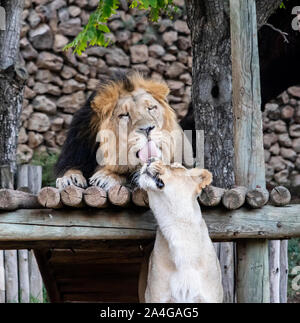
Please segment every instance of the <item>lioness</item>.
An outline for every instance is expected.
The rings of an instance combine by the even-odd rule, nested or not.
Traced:
[[[195,168],[189,170],[178,164],[165,167],[161,161],[150,162],[142,167],[140,172],[139,185],[148,192],[149,203],[158,224],[158,228],[154,247],[149,260],[145,260],[140,276],[139,289],[139,297],[142,302],[166,302],[218,303],[223,301],[223,292],[220,265],[211,240],[196,197],[204,187],[210,184],[212,180],[212,175],[208,170]]]
[[[136,170],[151,157],[158,157],[172,162],[182,156],[183,132],[177,122],[176,116],[173,110],[167,103],[167,96],[169,92],[168,86],[163,82],[146,79],[136,72],[130,75],[121,74],[101,86],[84,107],[75,114],[56,166],[56,172],[59,177],[57,181],[57,187],[61,189],[69,185],[75,185],[81,187],[86,187],[88,177],[90,185],[98,186],[107,190],[117,184],[124,184],[130,174]],[[193,159],[192,150],[186,139],[185,144],[185,163],[192,167]]]

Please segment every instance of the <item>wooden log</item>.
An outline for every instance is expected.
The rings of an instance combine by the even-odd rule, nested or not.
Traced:
[[[17,255],[17,251],[15,250],[6,250],[4,251],[5,261],[5,275],[6,297],[6,302],[9,303],[17,303],[19,302],[18,293],[18,274]]]
[[[230,210],[234,210],[240,208],[245,202],[246,195],[247,191],[247,188],[242,186],[238,186],[226,191],[225,192],[222,198],[222,202],[225,207]]]
[[[35,302],[42,303],[43,301],[43,283],[39,269],[36,259],[33,252],[32,249],[29,253],[29,272],[30,292],[30,302]]]
[[[73,207],[79,208],[84,206],[83,195],[84,189],[77,187],[73,185],[69,185],[71,186],[68,186],[61,191],[61,200],[63,203],[65,205]]]
[[[0,192],[0,210],[10,210],[10,211],[22,208],[27,209],[31,209],[40,208],[40,204],[38,202],[37,196],[32,194],[16,190],[6,189],[1,189]]]
[[[269,257],[270,261],[269,265],[270,275],[270,299],[271,303],[280,303],[280,240],[269,241]]]
[[[85,203],[89,206],[97,208],[105,208],[108,204],[107,195],[106,191],[99,187],[94,186],[90,186],[92,187],[88,187],[84,192],[84,195],[83,195]]]
[[[133,190],[132,195],[132,200],[135,205],[142,207],[149,207],[149,201],[147,192],[142,189],[138,188],[137,188]]]
[[[280,303],[287,303],[288,279],[288,274],[289,270],[288,269],[288,240],[283,240],[281,241],[280,242]]]
[[[1,188],[14,189],[14,174],[12,171],[11,167],[8,165],[2,165],[4,166],[0,166],[0,179],[1,181],[0,186]]]
[[[200,202],[202,205],[211,207],[216,206],[220,203],[225,192],[225,189],[217,187],[211,185],[203,189],[199,197]]]
[[[255,0],[230,0],[230,19],[232,62],[233,111],[234,117],[234,148],[235,156],[234,165],[236,185],[244,186],[250,189],[255,189],[257,185],[265,189],[265,169],[263,139],[261,108],[260,77],[258,46],[257,24],[256,19],[256,4]],[[263,302],[270,302],[270,297],[268,251],[268,242],[263,240],[245,240],[237,243],[236,249],[237,253],[237,273],[236,277],[237,293],[237,301],[242,303]]]
[[[59,190],[53,187],[43,187],[38,194],[38,201],[40,204],[42,206],[46,208],[51,208],[55,209],[62,208],[63,206],[63,204],[61,200],[61,196]]]
[[[29,277],[28,250],[18,250],[18,265],[19,271],[18,269],[19,279],[19,297],[20,303],[29,303],[30,301],[30,288]]]
[[[109,200],[113,205],[120,206],[124,207],[128,205],[130,201],[130,191],[125,186],[119,185],[115,185],[115,186],[111,188],[108,192],[108,196]]]
[[[257,187],[257,188],[248,191],[246,195],[246,200],[248,205],[253,208],[260,208],[262,207],[268,202],[269,198],[269,193],[266,189]]]
[[[2,250],[0,250],[0,303],[5,303],[5,275],[4,258],[4,251]]]
[[[276,187],[271,191],[270,196],[271,203],[276,206],[283,206],[289,204],[291,200],[291,195],[288,189],[282,186],[277,186],[279,187]]]

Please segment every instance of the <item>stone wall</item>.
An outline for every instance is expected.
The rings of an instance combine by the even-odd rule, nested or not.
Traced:
[[[30,162],[34,152],[58,152],[66,137],[66,130],[72,119],[72,114],[82,106],[92,91],[97,88],[99,81],[105,79],[112,72],[117,69],[127,70],[134,69],[139,71],[156,79],[165,79],[171,90],[168,100],[180,118],[186,114],[188,105],[190,101],[191,77],[191,50],[190,33],[186,23],[182,0],[176,0],[179,10],[176,20],[172,21],[166,17],[158,23],[149,23],[144,12],[123,7],[118,10],[118,14],[111,19],[108,25],[112,32],[110,36],[114,44],[107,48],[89,48],[82,56],[72,55],[71,49],[67,52],[62,51],[63,47],[73,39],[87,22],[90,12],[96,8],[98,0],[26,0],[23,16],[23,25],[20,43],[20,59],[26,66],[30,76],[24,94],[25,100],[21,119],[22,121],[19,137],[18,158],[20,162]]]
[[[275,100],[270,103],[266,104],[264,114],[263,112],[264,126],[264,141],[266,168],[266,172],[267,182],[272,186],[279,184],[290,187],[294,190],[300,192],[300,86],[293,86],[283,93]]]
[[[62,48],[73,39],[87,22],[90,13],[96,6],[99,0],[25,0],[24,20],[22,29],[20,59],[27,68],[30,76],[25,91],[25,96],[19,140],[18,157],[20,162],[30,162],[34,152],[58,152],[66,137],[66,131],[72,119],[73,113],[80,108],[97,85],[112,72],[117,69],[127,70],[136,69],[156,79],[165,79],[172,90],[168,100],[180,119],[185,115],[190,101],[191,81],[191,43],[182,0],[175,0],[180,10],[174,22],[165,16],[159,23],[149,23],[143,12],[121,7],[117,15],[108,23],[112,32],[110,36],[115,45],[106,48],[89,48],[82,56],[72,55],[72,51],[63,52]],[[281,184],[300,188],[300,87],[292,87],[286,91],[277,99],[266,105],[264,115],[264,138],[267,178],[269,185]]]

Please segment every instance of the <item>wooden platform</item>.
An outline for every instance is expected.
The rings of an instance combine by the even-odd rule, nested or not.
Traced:
[[[23,209],[12,212],[0,212],[0,249],[20,249],[29,248],[34,249],[41,272],[51,301],[56,302],[92,301],[97,302],[138,302],[137,288],[139,269],[146,247],[151,245],[155,236],[156,223],[150,210],[115,208],[102,210],[88,209],[81,209],[59,210],[43,209],[27,210]],[[229,211],[222,208],[202,208],[202,212],[208,226],[211,238],[215,241],[231,241],[239,239],[252,238],[282,239],[300,236],[300,205],[289,205],[285,207],[266,206],[261,209],[251,209],[243,208],[233,211]]]

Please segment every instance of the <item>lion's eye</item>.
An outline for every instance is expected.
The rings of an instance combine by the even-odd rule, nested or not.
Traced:
[[[153,105],[155,106],[148,107],[148,109],[149,111],[157,109],[157,105]]]
[[[127,113],[121,114],[117,117],[121,118],[119,119],[124,118],[129,118],[130,116],[128,112]]]

